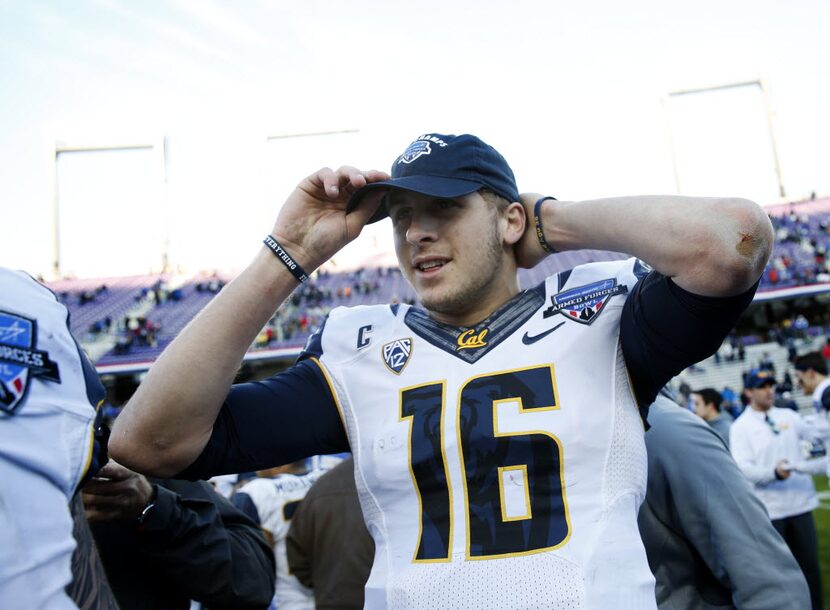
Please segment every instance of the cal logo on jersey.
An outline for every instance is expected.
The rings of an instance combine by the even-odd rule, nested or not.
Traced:
[[[399,158],[398,163],[404,163],[408,164],[411,163],[423,155],[429,155],[431,151],[430,143],[422,140],[416,140],[410,144],[404,152]]]
[[[382,346],[382,353],[384,362],[389,369],[396,374],[400,374],[408,362],[412,352],[412,338],[405,338],[393,341]]]
[[[460,334],[457,339],[457,350],[468,349],[473,349],[487,346],[486,339],[489,329],[485,328],[480,331],[476,331],[475,329],[468,329]]]
[[[607,279],[563,291],[551,297],[552,304],[543,312],[543,317],[547,318],[559,313],[574,321],[589,325],[597,318],[610,298],[618,294],[627,294],[627,287],[623,285],[617,285],[616,279]]]
[[[33,349],[36,337],[36,321],[6,312],[0,311],[0,410],[12,414],[22,402],[31,378],[40,376],[59,383],[60,378],[57,364],[50,360],[47,352]]]

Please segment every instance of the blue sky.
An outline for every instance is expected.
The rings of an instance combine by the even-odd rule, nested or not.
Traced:
[[[162,243],[168,240],[171,260],[185,269],[237,269],[251,259],[291,187],[319,166],[347,164],[385,168],[413,137],[425,132],[476,133],[501,150],[513,166],[520,188],[576,199],[625,194],[675,192],[667,125],[672,125],[682,190],[686,194],[747,196],[765,204],[778,199],[765,115],[757,90],[745,89],[671,100],[667,114],[660,103],[669,91],[765,77],[769,87],[784,183],[790,197],[830,192],[830,41],[830,4],[820,0],[793,2],[754,0],[675,2],[644,0],[572,3],[517,0],[509,3],[423,0],[417,3],[306,1],[127,1],[27,2],[0,0],[0,203],[3,215],[0,264],[46,274],[51,268],[51,149],[56,141],[84,146],[168,139],[167,188],[161,189],[159,160],[148,152],[67,155],[59,163],[63,270],[82,276],[144,272],[160,263]],[[338,257],[341,265],[388,248],[389,228],[383,223]],[[268,135],[357,128],[360,133],[268,142]]]

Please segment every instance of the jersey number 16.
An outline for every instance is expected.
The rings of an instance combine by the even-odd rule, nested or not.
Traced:
[[[459,453],[464,476],[462,484],[466,511],[466,558],[471,559],[488,559],[536,553],[557,548],[566,543],[570,535],[570,524],[564,486],[562,444],[553,434],[540,430],[509,432],[499,426],[500,407],[506,403],[514,403],[511,429],[515,429],[523,414],[559,410],[553,366],[544,365],[518,370],[498,372],[471,378],[462,385],[455,408]],[[446,406],[445,382],[434,382],[402,389],[400,393],[400,418],[410,421],[410,467],[420,504],[420,532],[414,562],[450,561],[453,529],[452,500],[444,441],[443,417]]]

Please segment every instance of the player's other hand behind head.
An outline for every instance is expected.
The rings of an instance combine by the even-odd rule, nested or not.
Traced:
[[[545,258],[549,253],[545,251],[540,243],[534,218],[534,210],[536,201],[544,196],[538,193],[522,193],[520,196],[520,202],[524,208],[526,218],[525,229],[521,238],[513,248],[516,254],[517,264],[520,268],[533,268]],[[553,203],[548,200],[547,204]]]
[[[376,170],[362,171],[350,166],[344,166],[336,170],[322,168],[301,181],[285,202],[271,233],[292,255],[309,272],[325,262],[344,246],[358,236],[363,227],[380,204],[384,193],[380,191],[367,194],[356,208],[347,214],[346,210],[349,199],[354,192],[367,184],[389,179],[389,174]]]

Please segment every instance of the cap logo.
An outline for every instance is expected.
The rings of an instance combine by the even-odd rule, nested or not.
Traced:
[[[405,151],[399,158],[398,163],[403,163],[410,164],[423,155],[427,155],[431,154],[430,142],[418,140],[411,143]]]

